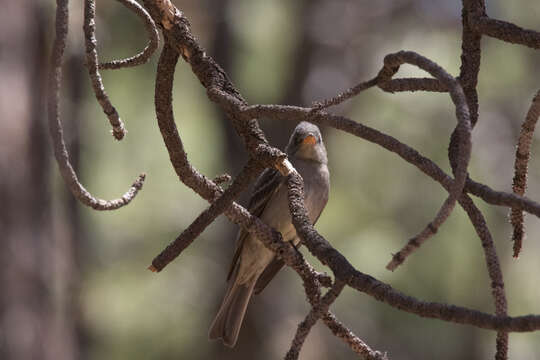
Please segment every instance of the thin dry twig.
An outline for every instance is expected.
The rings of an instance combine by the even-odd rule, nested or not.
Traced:
[[[392,79],[388,81],[378,83],[378,87],[384,91],[392,93],[397,92],[401,92],[408,91],[413,92],[417,91],[438,92],[447,92],[448,90],[439,80],[431,78],[398,78],[396,79]]]
[[[237,198],[262,171],[264,169],[255,161],[250,159],[247,164],[231,185],[224,191],[222,195],[218,198],[205,210],[170,244],[153,260],[149,269],[153,271],[160,271],[169,263],[181,254],[181,252],[191,244],[206,228],[209,225],[231,205],[233,201]]]
[[[493,205],[509,207],[521,209],[540,218],[540,204],[526,197],[502,191],[497,191],[484,184],[479,183],[471,179],[468,179],[465,188],[466,192],[470,193],[480,198],[489,204]]]
[[[316,298],[308,298],[312,308],[304,320],[299,324],[290,348],[285,357],[285,359],[293,360],[298,358],[300,351],[310,331],[320,317],[333,334],[347,344],[351,349],[355,353],[362,359],[367,360],[388,360],[386,353],[373,350],[350,330],[346,327],[328,310],[330,306],[336,299],[344,288],[345,284],[341,280],[336,280],[332,287],[321,300],[320,296],[320,292]],[[307,295],[311,292],[306,291]]]
[[[530,107],[527,113],[526,118],[522,125],[518,142],[516,149],[514,168],[513,186],[512,187],[514,193],[518,195],[523,196],[526,190],[527,184],[527,176],[532,140],[536,124],[540,115],[540,89],[533,99]],[[517,208],[511,208],[510,218],[513,229],[513,234],[512,239],[514,243],[513,250],[513,256],[517,258],[521,250],[524,233],[524,215],[523,211]]]
[[[387,354],[380,351],[373,350],[363,341],[337,319],[331,312],[328,312],[321,318],[333,335],[342,340],[355,353],[359,355],[361,359],[368,360],[388,360]]]
[[[388,79],[392,77],[403,63],[408,63],[416,66],[428,72],[442,83],[447,88],[456,108],[456,116],[458,120],[458,124],[454,132],[459,140],[457,147],[457,166],[455,170],[455,181],[449,195],[438,212],[434,220],[430,222],[424,230],[410,240],[405,247],[393,255],[391,262],[387,265],[387,269],[394,270],[415,250],[421,246],[427,239],[437,232],[438,229],[448,217],[453,209],[457,200],[463,191],[467,177],[467,169],[471,151],[471,123],[469,117],[469,112],[462,89],[458,82],[439,66],[428,59],[416,53],[408,51],[403,51],[393,54],[387,55],[384,60],[384,68],[379,72],[379,76],[383,79]]]
[[[146,63],[154,53],[156,51],[159,44],[159,36],[157,28],[153,20],[145,9],[134,0],[117,0],[129,9],[136,13],[143,21],[149,37],[149,41],[145,48],[139,53],[131,57],[123,59],[100,63],[97,68],[104,70],[109,69],[119,69],[128,67],[132,67]]]
[[[503,275],[499,260],[492,237],[485,220],[481,212],[467,194],[462,194],[459,200],[460,204],[467,213],[481,241],[489,277],[491,281],[490,284],[495,305],[495,313],[499,316],[507,316],[507,303],[504,285]],[[508,349],[508,333],[500,330],[497,334],[497,338],[496,342],[497,346],[496,357],[497,360],[502,360],[507,357]]]
[[[48,115],[49,129],[53,144],[55,157],[57,161],[62,177],[72,193],[80,202],[96,210],[114,210],[126,205],[134,198],[142,187],[145,179],[145,174],[141,174],[136,180],[131,187],[121,198],[112,200],[103,200],[95,197],[85,189],[78,179],[69,159],[69,155],[64,141],[62,125],[60,120],[59,101],[59,93],[62,76],[62,60],[65,47],[68,30],[68,0],[57,0],[56,21],[56,31],[51,58],[51,65],[48,82]]]
[[[313,306],[308,314],[302,322],[298,326],[297,331],[293,340],[290,348],[285,357],[285,360],[294,360],[298,359],[299,354],[304,343],[312,328],[316,323],[328,310],[331,305],[337,298],[346,284],[337,279],[330,290]]]
[[[107,116],[112,127],[112,133],[116,140],[122,140],[126,133],[124,123],[120,118],[116,109],[111,103],[105,90],[101,76],[98,69],[97,41],[95,35],[95,0],[85,0],[84,13],[84,23],[83,27],[85,36],[86,62],[94,93],[100,105]]]
[[[321,110],[333,106],[337,105],[357,95],[361,92],[370,88],[377,85],[380,80],[376,77],[372,79],[361,83],[330,99],[323,100],[323,101],[316,102],[311,106],[316,110]]]

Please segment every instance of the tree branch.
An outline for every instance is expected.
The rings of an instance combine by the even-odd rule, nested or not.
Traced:
[[[159,44],[159,36],[157,28],[153,20],[145,9],[133,0],[117,0],[129,9],[137,14],[143,20],[149,37],[149,41],[146,47],[139,53],[129,58],[100,63],[97,68],[104,70],[109,69],[118,69],[137,66],[146,63],[154,53],[156,51]]]
[[[104,200],[97,198],[87,191],[79,181],[69,159],[69,155],[64,141],[62,125],[60,120],[59,103],[59,94],[62,75],[62,60],[65,47],[68,30],[68,5],[67,0],[57,0],[56,21],[56,33],[53,45],[48,83],[48,113],[49,131],[53,142],[54,152],[62,177],[72,193],[81,203],[96,210],[115,210],[130,203],[142,187],[146,176],[144,173],[139,176],[128,191],[120,199],[108,200]]]
[[[518,142],[516,149],[514,168],[513,186],[512,187],[514,193],[523,197],[527,186],[527,176],[532,140],[536,124],[540,115],[540,89],[534,98],[528,111],[525,120],[522,125]],[[513,251],[514,250],[513,256],[517,258],[520,252],[524,235],[524,215],[522,210],[518,208],[511,208],[510,218],[513,228],[513,234],[512,238],[514,243]]]
[[[86,64],[96,98],[98,102],[107,116],[112,127],[113,128],[112,133],[116,140],[122,140],[126,133],[124,124],[115,108],[111,103],[105,90],[98,67],[97,41],[95,35],[95,0],[85,0],[84,13],[84,23],[83,27],[85,36],[86,58]]]

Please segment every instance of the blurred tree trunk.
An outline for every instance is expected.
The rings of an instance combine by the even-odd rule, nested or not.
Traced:
[[[51,161],[52,153],[48,141],[44,93],[48,63],[48,43],[44,36],[46,30],[51,28],[45,16],[51,14],[45,3],[31,0],[5,1],[0,16],[0,43],[1,53],[0,72],[3,76],[0,86],[0,127],[0,204],[0,225],[2,249],[0,256],[2,267],[0,278],[0,358],[4,360],[17,359],[80,359],[75,328],[76,310],[73,290],[77,273],[74,258],[74,241],[75,229],[72,222],[77,216],[76,212],[69,212],[70,216],[63,216],[65,210],[53,203],[51,197],[50,170],[56,167]]]

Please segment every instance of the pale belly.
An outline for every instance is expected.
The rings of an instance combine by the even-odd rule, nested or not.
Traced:
[[[257,279],[266,267],[274,259],[275,254],[264,246],[259,240],[252,236],[248,236],[244,242],[240,262],[240,267],[237,280],[241,283],[252,283]],[[287,189],[283,184],[270,200],[262,214],[261,220],[281,233],[284,241],[292,241],[296,246],[300,242],[293,224],[288,206]],[[326,203],[327,195],[327,187],[323,187],[324,193],[313,191],[313,189],[321,189],[321,186],[314,186],[313,181],[327,181],[327,179],[305,179],[305,196],[304,200],[308,215],[312,223],[315,222]],[[301,167],[298,171],[302,174]]]

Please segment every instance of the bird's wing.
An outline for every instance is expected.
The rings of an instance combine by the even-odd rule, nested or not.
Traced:
[[[281,269],[284,265],[284,261],[276,256],[272,261],[264,270],[257,280],[254,289],[254,294],[258,294],[262,291]]]
[[[269,168],[265,170],[257,180],[255,184],[253,192],[248,205],[248,209],[252,215],[259,217],[261,216],[269,200],[283,183],[284,178],[278,171]],[[229,280],[239,260],[245,239],[246,239],[249,233],[243,229],[241,229],[238,234],[236,245],[236,250],[228,273],[227,280]]]
[[[270,264],[266,267],[261,275],[260,275],[254,288],[254,294],[258,294],[263,291],[268,284],[275,276],[281,269],[284,265],[284,261],[276,256]],[[314,221],[314,225],[318,219],[322,212],[322,208]],[[300,241],[296,247],[297,249],[302,245]]]

